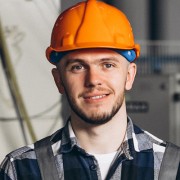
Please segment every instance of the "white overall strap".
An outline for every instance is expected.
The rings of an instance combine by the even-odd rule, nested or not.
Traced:
[[[42,180],[59,180],[58,173],[55,163],[55,160],[51,145],[50,137],[47,137],[39,141],[35,142],[34,147],[35,145],[35,151],[38,163],[40,169],[41,175]]]
[[[180,161],[180,147],[177,146],[171,143],[167,143],[167,145],[164,156],[162,162],[159,175],[159,180],[176,180],[177,173]]]

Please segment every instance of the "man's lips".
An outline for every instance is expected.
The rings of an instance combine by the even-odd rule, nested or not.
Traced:
[[[110,94],[103,94],[99,95],[94,95],[84,96],[83,98],[86,100],[92,100],[90,99],[95,100],[101,99],[109,95]]]
[[[83,98],[85,101],[90,101],[88,102],[95,101],[96,101],[104,99],[109,96],[109,95],[113,93],[113,91],[109,89],[101,88],[103,87],[97,87],[99,88],[95,89],[88,90],[84,92],[79,95],[79,98]]]

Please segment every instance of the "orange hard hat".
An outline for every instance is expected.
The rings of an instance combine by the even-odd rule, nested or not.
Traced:
[[[50,46],[47,48],[46,53],[47,59],[52,63],[50,56],[53,51],[59,53],[74,50],[88,48],[109,48],[123,50],[134,50],[136,54],[136,58],[139,57],[140,51],[140,46],[134,42],[134,38],[131,26],[128,20],[124,14],[118,9],[103,2],[94,0],[86,0],[88,1],[81,2],[64,11],[64,12],[60,14],[55,23],[52,33]]]

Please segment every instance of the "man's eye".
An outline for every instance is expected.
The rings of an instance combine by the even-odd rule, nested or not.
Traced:
[[[104,64],[105,68],[110,68],[114,66],[111,64],[105,64],[105,66]]]
[[[83,70],[85,68],[81,65],[73,65],[71,69],[72,71],[76,71]]]

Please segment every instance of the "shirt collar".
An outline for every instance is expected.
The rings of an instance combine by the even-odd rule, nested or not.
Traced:
[[[133,124],[133,123],[129,116],[127,119],[127,128],[126,132],[125,139],[120,148],[119,151],[125,155],[128,160],[132,159],[135,152],[139,152],[143,150],[147,150],[152,149],[152,142],[149,141],[149,135],[147,138],[147,134],[143,133],[145,132]],[[79,151],[85,152],[80,146],[75,135],[71,125],[70,120],[68,120],[65,126],[62,131],[62,135],[60,151],[62,153],[67,153],[71,151],[72,151],[73,148],[78,148]]]

